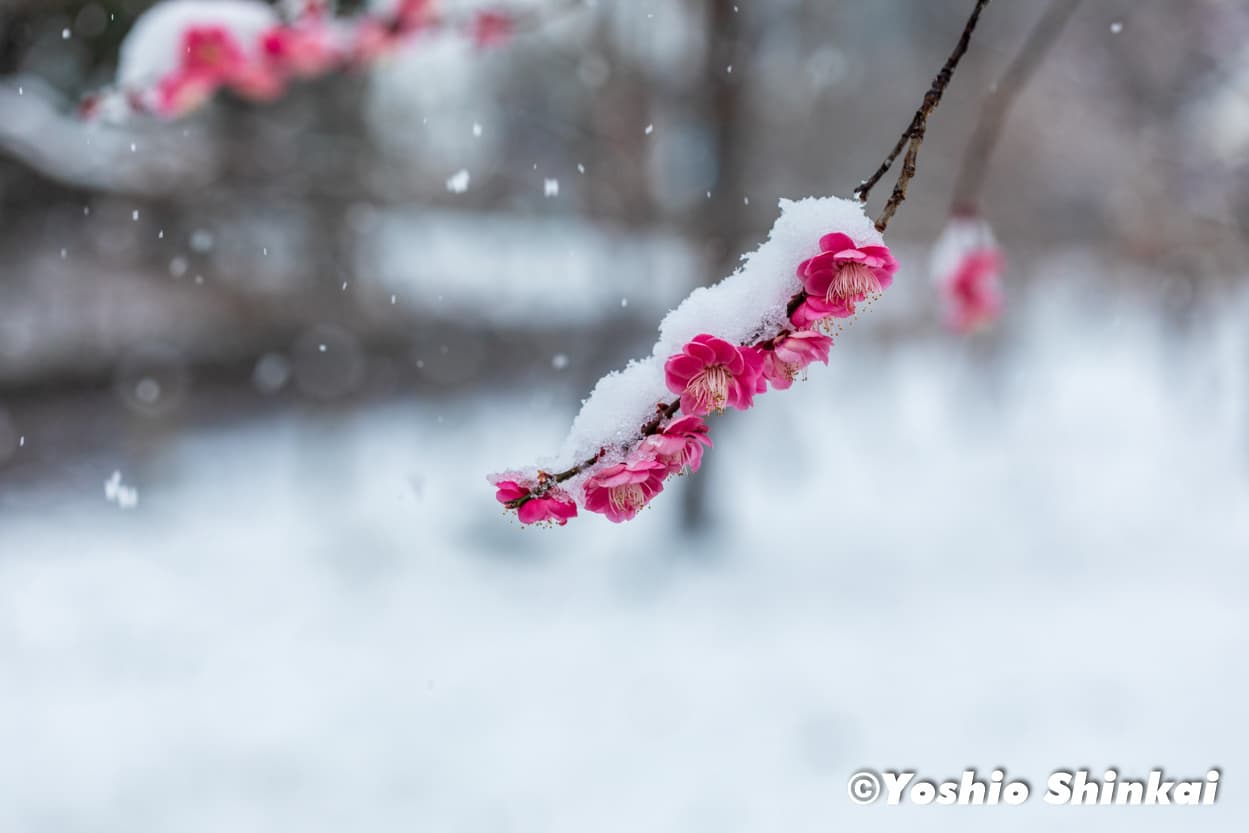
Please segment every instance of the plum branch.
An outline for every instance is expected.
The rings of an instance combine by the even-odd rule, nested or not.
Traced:
[[[601,381],[584,405],[570,438],[572,464],[554,473],[542,469],[492,475],[497,500],[524,523],[567,523],[580,506],[619,522],[631,519],[661,491],[667,476],[697,470],[710,439],[704,417],[730,408],[749,409],[755,395],[771,389],[785,389],[814,361],[828,362],[837,320],[855,317],[857,304],[874,300],[891,284],[898,265],[881,237],[914,176],[928,118],[940,102],[989,0],[977,0],[954,48],[939,71],[908,126],[877,171],[856,189],[857,201],[828,198],[782,204],[782,214],[767,241],[735,273],[709,289],[693,293],[665,319],[651,357]],[[901,156],[903,164],[888,202],[874,222],[862,210],[871,190]],[[662,371],[664,385],[677,399],[655,396],[653,411],[629,429],[634,408],[653,395],[655,378]],[[769,309],[758,308],[770,293],[775,300]],[[798,259],[796,277],[785,273]]]

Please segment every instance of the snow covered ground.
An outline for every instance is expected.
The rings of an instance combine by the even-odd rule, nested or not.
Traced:
[[[1246,829],[1249,615],[1249,306],[1229,302],[1190,335],[1125,301],[1095,306],[1071,287],[1015,306],[1014,337],[996,361],[978,361],[965,343],[929,340],[885,348],[852,330],[807,383],[718,421],[708,467],[717,528],[697,540],[676,535],[680,500],[670,493],[625,527],[587,516],[560,530],[524,530],[502,516],[483,475],[555,451],[584,391],[511,391],[448,404],[406,401],[346,416],[292,414],[179,438],[121,471],[140,503],[126,512],[102,493],[115,461],[80,461],[81,482],[49,484],[0,514],[0,831],[371,831],[690,831]],[[846,777],[862,767],[911,768],[938,778],[1001,766],[1032,783],[1034,798],[1021,808],[856,807],[846,799]],[[1054,808],[1039,800],[1051,769],[1112,766],[1131,776],[1157,766],[1191,778],[1222,766],[1221,799],[1209,808]]]

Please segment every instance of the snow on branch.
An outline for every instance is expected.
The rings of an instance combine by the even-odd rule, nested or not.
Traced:
[[[558,456],[543,466],[498,473],[487,478],[496,487],[496,499],[525,523],[564,524],[582,508],[619,523],[631,519],[662,491],[668,476],[699,469],[704,451],[712,446],[706,417],[728,409],[749,410],[755,397],[771,389],[784,390],[815,361],[827,364],[842,322],[879,297],[891,284],[898,265],[882,237],[913,176],[928,118],[939,103],[988,0],[977,0],[954,50],[941,69],[897,145],[874,174],[856,189],[857,200],[829,197],[780,202],[780,215],[766,240],[737,271],[714,286],[696,289],[663,320],[652,354],[602,378],[583,405]],[[863,209],[871,188],[906,149],[903,166],[888,203],[874,222]]]
[[[77,187],[86,187],[114,193],[153,196],[169,194],[208,183],[219,174],[219,158],[212,143],[195,134],[173,134],[165,130],[140,129],[130,125],[107,130],[69,115],[73,107],[38,77],[15,76],[0,84],[0,150],[56,181]]]
[[[246,100],[265,102],[279,98],[293,82],[367,67],[405,45],[435,33],[455,33],[486,49],[504,42],[515,32],[539,24],[556,13],[579,5],[579,1],[519,10],[483,7],[457,15],[443,12],[434,0],[371,0],[360,14],[339,17],[331,0],[284,0],[276,7],[260,0],[164,0],[142,14],[122,43],[115,86],[84,97],[81,109],[84,116],[119,121],[137,113],[173,119],[197,110],[224,89]]]
[[[713,286],[697,289],[663,320],[653,354],[601,379],[583,406],[558,457],[542,468],[506,472],[492,476],[499,500],[525,523],[550,521],[562,524],[577,514],[577,504],[617,522],[630,519],[660,491],[667,476],[698,468],[705,448],[711,446],[706,416],[732,408],[745,411],[767,389],[786,389],[814,361],[826,363],[841,320],[855,316],[859,304],[871,302],[890,285],[897,264],[858,202],[832,197],[781,202],[781,214],[767,239],[732,275]]]

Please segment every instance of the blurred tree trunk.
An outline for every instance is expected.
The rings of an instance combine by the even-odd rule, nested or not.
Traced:
[[[703,242],[708,282],[719,280],[734,269],[745,230],[744,143],[745,134],[741,78],[745,75],[742,59],[745,52],[741,47],[741,16],[733,0],[704,0],[708,34],[702,82],[702,89],[712,161],[716,176],[709,205],[698,216],[694,232]],[[707,500],[707,488],[711,478],[705,470],[713,455],[709,454],[699,475],[689,479],[682,498],[682,529],[688,534],[697,534],[707,527],[710,518]]]

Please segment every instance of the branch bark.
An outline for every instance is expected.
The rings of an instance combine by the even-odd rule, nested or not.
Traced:
[[[982,12],[990,0],[977,0],[973,9],[952,52],[934,79],[919,108],[891,151],[874,173],[857,187],[854,193],[862,202],[866,202],[872,189],[889,170],[905,148],[902,167],[891,194],[875,223],[877,230],[883,232],[906,196],[907,188],[916,171],[918,153],[926,132],[928,118],[938,105],[959,63],[969,47],[972,34],[978,23]]]

